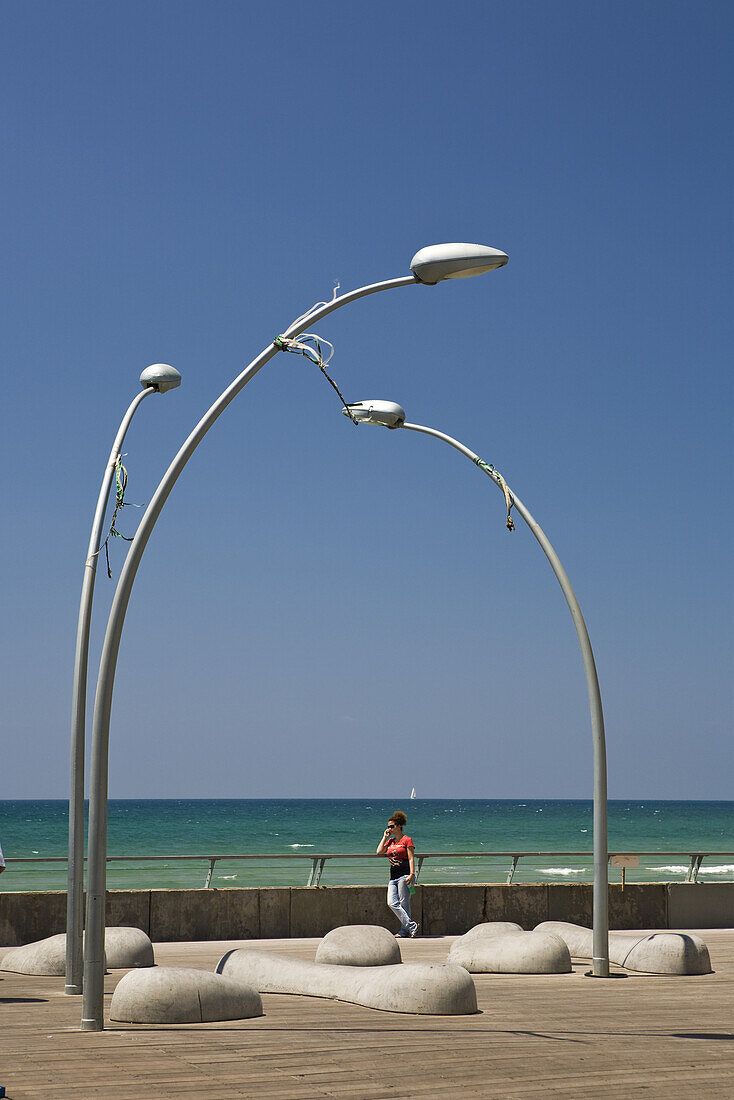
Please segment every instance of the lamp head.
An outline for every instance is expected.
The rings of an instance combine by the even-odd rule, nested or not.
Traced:
[[[140,375],[140,382],[144,389],[152,385],[160,394],[175,388],[181,384],[181,375],[175,368],[166,364],[154,364],[145,368]]]
[[[352,404],[343,409],[343,414],[361,423],[380,425],[393,429],[401,427],[405,421],[406,415],[404,409],[399,405],[393,402],[380,400],[364,401]]]
[[[424,284],[433,285],[443,280],[471,277],[507,265],[509,257],[504,252],[488,246],[464,243],[445,243],[422,248],[416,253],[411,262],[411,269],[416,278]]]

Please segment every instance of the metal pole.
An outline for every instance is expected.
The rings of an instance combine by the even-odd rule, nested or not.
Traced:
[[[272,342],[245,369],[216,400],[186,440],[160,482],[141,520],[122,569],[111,608],[101,656],[96,692],[91,754],[88,877],[81,1030],[96,1031],[104,1029],[104,949],[109,728],[117,658],[126,611],[141,558],[158,517],[178,477],[203,438],[229,404],[279,349]],[[384,290],[420,284],[414,275],[368,285],[340,296],[293,323],[283,335],[288,338],[297,336],[335,310],[360,298]]]
[[[592,972],[595,977],[609,977],[608,920],[608,852],[607,829],[607,770],[604,723],[601,697],[593,652],[580,606],[567,576],[559,559],[547,537],[526,507],[512,491],[514,507],[524,520],[544,551],[562,590],[573,619],[582,655],[590,707],[593,745],[593,838],[594,860],[593,909],[593,951]],[[450,436],[431,428],[405,422],[401,427],[431,436],[444,441],[477,464],[483,461],[474,452]],[[481,469],[500,487],[500,480],[496,473],[480,464]]]
[[[157,391],[154,386],[147,386],[133,399],[118,429],[104,474],[93,519],[83,577],[77,629],[74,669],[71,733],[68,869],[67,894],[66,973],[65,994],[78,995],[82,993],[83,893],[84,849],[84,770],[86,695],[90,628],[97,562],[103,524],[116,464],[122,450],[123,442],[135,412],[144,398]]]

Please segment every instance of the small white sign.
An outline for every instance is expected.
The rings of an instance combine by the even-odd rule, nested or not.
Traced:
[[[619,854],[610,856],[610,865],[618,867],[639,867],[639,855],[633,854]]]

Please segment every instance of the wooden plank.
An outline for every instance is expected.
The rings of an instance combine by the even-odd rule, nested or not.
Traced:
[[[475,976],[480,1014],[469,1017],[424,1017],[382,1013],[334,1001],[264,994],[265,1017],[254,1020],[179,1026],[112,1025],[100,1035],[78,1031],[81,1002],[63,994],[63,980],[3,974],[0,983],[0,1080],[13,1100],[55,1096],[117,1100],[126,1093],[140,1100],[195,1096],[226,1099],[254,1095],[269,1100],[322,1100],[327,1097],[385,1100],[399,1095],[418,1098],[480,1097],[506,1100],[529,1097],[632,1098],[734,1096],[734,931],[709,930],[700,933],[709,945],[716,974],[689,978],[630,977],[608,981],[583,978],[587,964],[576,966],[572,974],[545,976]],[[159,963],[212,969],[223,953],[238,943],[160,944],[156,950]],[[443,962],[451,937],[407,941],[400,945],[406,960]],[[317,940],[272,941],[268,946],[292,957],[313,959]],[[116,971],[105,980],[110,995],[123,972]],[[399,1078],[389,1067],[400,1066]]]

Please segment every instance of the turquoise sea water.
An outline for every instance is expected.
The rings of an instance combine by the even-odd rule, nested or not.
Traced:
[[[374,852],[390,814],[400,807],[408,814],[408,831],[420,852],[590,852],[592,843],[591,801],[537,800],[417,800],[401,803],[390,800],[110,800],[109,808],[108,856],[240,855],[264,853],[302,857],[297,859],[222,861],[215,865],[212,886],[305,885],[315,854]],[[683,880],[691,852],[726,853],[704,861],[699,878],[704,881],[734,880],[734,802],[672,801],[614,801],[609,804],[609,850],[676,854],[641,857],[639,870],[627,871],[627,881]],[[63,801],[0,801],[0,839],[6,858],[66,856],[68,834],[67,803]],[[209,863],[203,858],[193,862],[110,863],[107,880],[111,888],[203,886]],[[447,856],[426,860],[420,875],[421,882],[504,882],[512,859],[504,856],[457,860]],[[520,861],[514,881],[591,882],[593,872],[590,854],[577,856],[544,855]],[[0,880],[0,890],[65,889],[66,863],[11,864]],[[386,860],[329,860],[322,875],[322,884],[384,882],[388,876]],[[620,870],[610,867],[610,882],[619,878]]]

